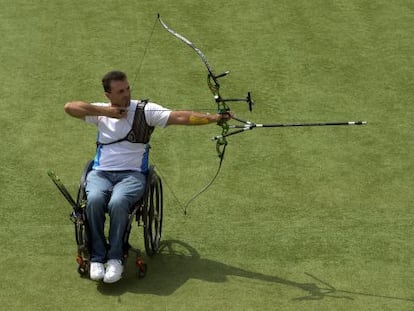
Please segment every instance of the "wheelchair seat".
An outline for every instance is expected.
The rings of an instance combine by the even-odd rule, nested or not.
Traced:
[[[146,188],[143,197],[135,203],[130,214],[128,224],[124,234],[124,259],[128,258],[128,252],[132,250],[137,253],[136,265],[137,269],[137,275],[141,277],[145,276],[147,267],[142,258],[140,251],[131,247],[129,240],[133,222],[135,221],[138,227],[143,226],[144,245],[147,256],[151,257],[159,251],[162,231],[163,211],[163,195],[162,182],[153,165],[151,165],[146,176]],[[86,185],[86,178],[93,166],[93,160],[89,160],[84,167],[79,184],[76,201],[76,207],[70,216],[75,226],[75,235],[78,248],[77,261],[79,275],[89,275],[90,255],[90,243],[87,220],[85,211],[87,206]]]

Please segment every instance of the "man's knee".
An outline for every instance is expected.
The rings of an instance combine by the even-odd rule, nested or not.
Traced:
[[[113,195],[110,200],[108,207],[109,214],[125,215],[129,214],[132,204],[131,205],[131,200],[124,196],[118,195]]]
[[[89,192],[87,195],[87,209],[89,213],[103,212],[105,209],[106,201],[106,197],[102,192],[96,191],[92,191],[94,192]]]

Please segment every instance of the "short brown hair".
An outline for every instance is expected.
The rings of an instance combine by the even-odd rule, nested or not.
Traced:
[[[111,89],[110,85],[111,81],[123,81],[127,80],[127,77],[125,73],[124,72],[115,70],[116,71],[111,71],[104,75],[104,76],[102,79],[102,84],[104,91],[109,93],[111,90]]]

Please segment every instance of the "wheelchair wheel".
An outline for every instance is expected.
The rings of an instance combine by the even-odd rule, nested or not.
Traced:
[[[78,273],[82,276],[89,276],[90,256],[89,243],[89,239],[85,222],[84,223],[83,215],[72,215],[72,221],[74,222],[75,230],[75,236],[77,244],[77,254],[76,261],[78,264]]]
[[[75,228],[75,235],[77,246],[77,256],[76,260],[78,264],[78,273],[82,276],[88,276],[90,267],[90,252],[89,237],[86,219],[84,214],[86,206],[86,194],[85,190],[86,184],[86,177],[89,172],[92,168],[93,164],[93,160],[91,160],[86,163],[80,181],[77,195],[76,206],[78,208],[75,208],[71,215],[71,220],[73,221]]]
[[[88,174],[92,169],[94,162],[93,160],[89,160],[86,164],[83,171],[80,179],[78,191],[77,196],[76,204],[78,207],[83,209],[86,208],[86,182],[86,178]]]
[[[163,196],[162,183],[160,178],[152,168],[149,175],[147,189],[148,189],[143,208],[144,237],[145,249],[148,256],[152,256],[159,251],[162,231],[163,209]]]

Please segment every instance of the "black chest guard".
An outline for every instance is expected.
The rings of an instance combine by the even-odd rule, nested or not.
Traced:
[[[151,135],[154,129],[154,127],[148,125],[145,118],[144,108],[148,101],[149,100],[140,100],[137,104],[134,117],[133,123],[131,129],[125,137],[121,139],[112,142],[106,143],[102,143],[97,140],[97,146],[101,146],[108,145],[121,142],[126,141],[133,143],[140,143],[147,144],[150,140]]]

